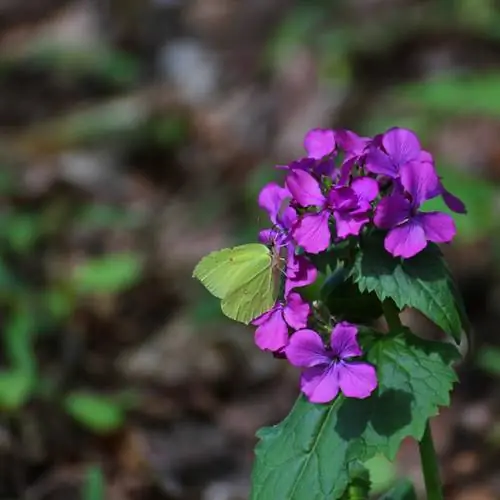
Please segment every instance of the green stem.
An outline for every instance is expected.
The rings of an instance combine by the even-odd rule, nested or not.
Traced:
[[[419,444],[419,449],[427,496],[427,500],[444,500],[439,472],[438,463],[431,432],[429,422],[427,421],[424,434]],[[392,300],[388,299],[382,303],[385,318],[391,332],[399,329],[402,325],[397,307]]]
[[[429,421],[426,424],[425,432],[419,444],[419,448],[423,473],[428,500],[444,500],[439,472],[438,463],[433,441]]]

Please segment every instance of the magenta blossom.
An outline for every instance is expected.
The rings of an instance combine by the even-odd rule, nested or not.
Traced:
[[[286,296],[293,289],[306,286],[311,284],[317,279],[317,270],[309,259],[302,255],[295,255],[295,248],[293,244],[289,244],[287,248],[288,252],[287,263],[286,267],[285,294]]]
[[[334,157],[336,153],[336,147],[335,134],[333,130],[316,128],[309,131],[304,138],[304,149],[306,150],[307,156],[303,158],[296,160],[285,166],[281,165],[277,168],[293,171],[298,169],[319,175],[332,175],[335,169]]]
[[[258,203],[260,207],[266,210],[274,228],[262,230],[259,235],[260,241],[267,244],[272,243],[278,248],[283,246],[290,242],[290,230],[297,217],[295,210],[287,205],[292,196],[288,190],[275,183],[269,183],[261,189],[258,199]]]
[[[467,212],[465,205],[460,199],[448,191],[447,191],[442,182],[442,178],[439,178],[439,181],[435,191],[431,194],[431,199],[438,196],[441,196],[444,202],[449,209],[455,213],[466,214]],[[430,163],[435,170],[434,161],[431,154],[426,151],[421,151],[421,161],[424,162]]]
[[[303,369],[301,380],[301,390],[312,403],[326,403],[332,401],[340,391],[347,397],[363,399],[368,397],[377,388],[377,378],[375,368],[368,363],[350,360],[350,358],[361,356],[362,352],[356,338],[358,332],[356,326],[344,322],[336,325],[331,334],[330,345],[326,348],[319,334],[312,330],[305,329],[297,331],[292,335],[288,345],[285,349],[286,356],[290,363]]]
[[[286,301],[277,303],[271,310],[265,313],[253,321],[253,325],[258,326],[255,333],[255,343],[260,349],[275,352],[282,350],[288,343],[289,337],[288,326],[295,329],[304,328],[307,324],[307,319],[310,313],[310,307],[308,303],[304,302],[299,294],[293,292],[287,295]]]
[[[439,185],[439,179],[431,163],[426,162],[418,164],[406,164],[400,170],[400,181],[405,193],[397,192],[381,200],[377,207],[374,218],[375,225],[382,229],[389,229],[384,244],[386,250],[394,256],[409,258],[417,254],[427,246],[427,242],[446,243],[452,240],[456,232],[455,223],[450,215],[439,212],[422,212],[418,209],[423,202],[435,196]]]
[[[336,146],[335,135],[333,130],[316,128],[309,131],[304,138],[304,147],[309,158],[313,158],[319,160],[334,153]]]
[[[370,202],[374,200],[378,193],[378,186],[376,180],[368,178],[358,179],[352,183],[352,187],[344,186],[335,187],[326,195],[322,194],[321,186],[313,176],[303,171],[294,171],[287,177],[286,184],[294,199],[300,206],[305,207],[315,206],[318,210],[317,212],[307,213],[298,219],[293,230],[293,237],[297,243],[310,253],[318,253],[327,249],[331,238],[329,226],[330,216],[334,216],[337,227],[337,237],[345,238],[349,235],[358,235],[363,225],[369,221]]]
[[[422,159],[422,150],[417,136],[411,131],[406,129],[396,127],[389,130],[374,140],[367,156],[365,166],[368,171],[375,174],[385,175],[391,178],[397,178],[402,167],[411,163],[419,163]]]

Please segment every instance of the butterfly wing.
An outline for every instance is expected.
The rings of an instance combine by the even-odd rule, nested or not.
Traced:
[[[252,243],[231,248],[228,248],[213,252],[202,258],[193,271],[193,277],[197,278],[214,296],[220,299],[224,299],[230,291],[241,287],[245,280],[249,280],[268,265],[270,266],[271,258],[271,254],[269,250],[265,245]]]
[[[245,279],[241,281],[241,286],[229,292],[227,296],[222,300],[221,309],[226,316],[236,321],[247,324],[273,307],[276,301],[278,293],[278,288],[275,283],[276,278],[271,261],[265,263],[265,267],[261,266],[251,269]]]

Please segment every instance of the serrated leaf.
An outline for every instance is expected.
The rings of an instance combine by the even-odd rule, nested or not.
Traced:
[[[75,392],[70,394],[65,398],[64,403],[65,410],[77,421],[92,431],[101,434],[109,433],[117,430],[122,427],[125,421],[125,413],[122,405],[108,398],[96,394],[80,392]]]
[[[416,309],[426,316],[459,343],[462,336],[462,330],[468,331],[469,326],[457,291],[449,270],[438,247],[431,243],[421,252],[411,259],[402,259],[394,257],[386,251],[383,245],[384,234],[380,232],[374,232],[363,239],[361,248],[357,254],[351,273],[361,292],[375,292],[381,301],[388,298],[392,299],[400,310],[409,307]]]
[[[393,488],[382,496],[379,500],[417,500],[417,496],[413,484],[409,480],[405,479],[400,479],[397,483]]]
[[[133,285],[138,281],[142,269],[141,260],[137,254],[131,253],[123,253],[121,254],[109,254],[99,258],[91,259],[82,264],[75,267],[71,279],[73,287],[80,293],[117,293],[123,291]]]
[[[422,437],[427,420],[438,413],[438,405],[449,405],[449,394],[456,376],[451,364],[460,355],[453,345],[421,340],[405,329],[399,333],[376,337],[368,351],[368,360],[377,367],[379,386],[376,392],[366,400],[347,399],[341,396],[329,405],[312,404],[300,396],[290,414],[277,426],[261,429],[258,434],[260,441],[256,448],[256,460],[252,476],[253,484],[251,498],[255,500],[311,500],[338,499],[343,493],[348,483],[350,469],[360,461],[366,461],[380,452],[392,461],[404,437],[411,436],[418,440]]]

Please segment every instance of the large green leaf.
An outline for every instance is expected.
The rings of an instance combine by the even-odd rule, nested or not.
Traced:
[[[400,333],[376,337],[368,350],[368,360],[377,367],[379,386],[377,391],[365,400],[347,399],[341,396],[329,405],[310,404],[304,397],[300,397],[289,415],[278,425],[260,430],[253,473],[253,485],[251,498],[255,500],[313,500],[338,499],[343,493],[348,483],[350,470],[360,461],[365,461],[380,453],[393,460],[403,438],[411,436],[418,440],[422,437],[427,420],[438,413],[438,406],[449,404],[449,394],[456,377],[451,363],[460,356],[453,345],[421,340],[404,328]]]
[[[463,330],[468,331],[469,327],[462,304],[449,270],[438,247],[431,243],[421,252],[411,259],[405,259],[395,258],[385,250],[383,243],[384,234],[378,231],[372,233],[364,238],[351,272],[354,280],[358,285],[361,292],[375,292],[381,301],[388,298],[392,299],[400,310],[407,306],[417,309],[435,323],[458,342],[460,342]]]

